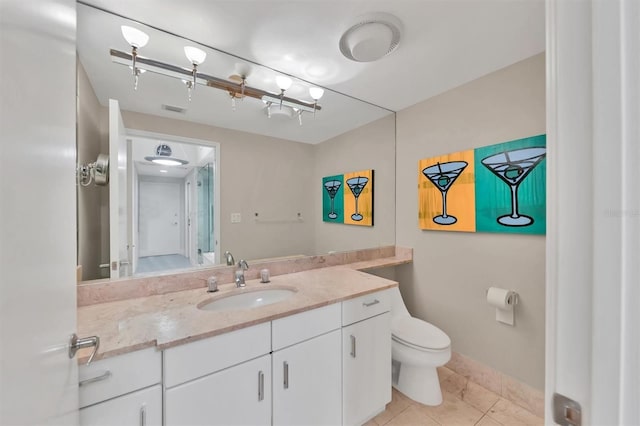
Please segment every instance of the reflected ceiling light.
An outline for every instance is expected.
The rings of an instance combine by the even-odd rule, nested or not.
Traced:
[[[198,66],[204,62],[207,55],[205,51],[193,46],[184,47],[185,55],[192,65],[190,69],[139,56],[138,49],[144,46],[149,40],[149,36],[134,27],[122,26],[122,33],[132,49],[131,54],[114,49],[110,49],[110,55],[113,62],[131,67],[134,78],[134,89],[137,88],[138,77],[142,72],[147,71],[182,80],[187,87],[191,100],[191,93],[197,84],[204,85],[208,87],[226,91],[231,97],[232,108],[235,108],[237,98],[249,97],[261,100],[266,103],[278,103],[281,109],[285,106],[305,112],[315,112],[322,109],[318,102],[318,94],[324,91],[319,88],[314,88],[313,102],[292,98],[285,96],[285,91],[289,89],[293,83],[292,78],[282,75],[276,76],[276,84],[280,90],[279,94],[248,86],[246,82],[248,71],[243,69],[241,72],[237,72],[228,80],[216,77],[198,72]]]
[[[385,13],[372,13],[359,18],[357,22],[344,32],[339,42],[339,48],[343,55],[349,59],[359,62],[372,62],[378,60],[394,51],[397,48],[400,41],[402,24],[395,16]]]
[[[314,101],[314,108],[313,112],[315,117],[316,108],[318,100],[322,97],[324,93],[324,89],[317,87],[313,87],[309,88],[309,93],[312,98]],[[300,119],[300,126],[301,124],[301,117]]]
[[[172,151],[168,144],[161,144],[156,147],[155,156],[147,156],[143,158],[148,161],[158,164],[166,166],[175,166],[184,165],[188,164],[188,161],[172,157]]]
[[[187,86],[189,94],[189,101],[191,101],[191,91],[195,90],[196,84],[197,70],[197,66],[201,64],[205,61],[206,57],[206,52],[198,48],[191,46],[185,46],[184,51],[185,55],[192,65],[192,84]]]
[[[132,48],[132,63],[131,67],[134,78],[134,90],[137,90],[138,78],[142,72],[137,66],[137,49],[143,47],[148,43],[149,37],[147,34],[140,30],[133,27],[123,25],[121,28],[122,35]]]
[[[285,91],[289,89],[291,87],[292,83],[292,79],[288,77],[282,75],[278,75],[277,77],[276,75],[276,83],[280,90],[281,90],[280,97],[280,109],[282,109],[283,102],[284,96]]]

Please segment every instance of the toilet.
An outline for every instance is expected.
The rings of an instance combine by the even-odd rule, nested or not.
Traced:
[[[447,334],[435,326],[425,321],[410,316],[398,287],[391,290],[391,327],[392,335],[393,387],[410,398],[425,405],[435,406],[442,403],[442,394],[436,368],[445,364],[451,359],[451,341]]]

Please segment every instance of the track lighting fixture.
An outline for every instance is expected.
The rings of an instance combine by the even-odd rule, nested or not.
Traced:
[[[128,26],[121,26],[123,36],[132,49],[130,54],[114,49],[109,50],[113,62],[129,66],[134,77],[134,89],[137,89],[138,79],[141,74],[147,71],[179,79],[187,86],[189,101],[192,97],[192,93],[198,84],[225,91],[230,94],[232,110],[236,109],[236,98],[242,99],[249,97],[261,100],[267,105],[267,115],[271,118],[271,105],[275,103],[279,104],[279,110],[284,110],[285,105],[290,111],[297,113],[299,124],[303,112],[310,112],[314,113],[322,109],[318,102],[324,93],[324,89],[317,87],[309,87],[309,93],[313,102],[293,98],[285,96],[285,92],[292,86],[293,81],[289,76],[277,75],[275,81],[281,93],[277,94],[246,85],[246,72],[231,75],[230,80],[223,79],[202,73],[197,69],[206,59],[207,53],[201,49],[193,46],[184,46],[184,52],[191,65],[190,69],[139,56],[139,49],[145,46],[149,41],[149,36],[139,29]]]

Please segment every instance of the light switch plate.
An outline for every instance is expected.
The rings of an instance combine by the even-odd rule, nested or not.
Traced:
[[[231,223],[240,223],[241,221],[241,213],[231,213]]]

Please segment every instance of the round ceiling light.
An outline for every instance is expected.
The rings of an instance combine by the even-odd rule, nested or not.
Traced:
[[[188,164],[188,161],[177,158],[172,157],[172,151],[169,145],[165,144],[161,144],[156,147],[156,156],[147,156],[143,158],[148,161],[152,162],[156,164],[167,166],[175,166],[184,165]]]
[[[361,17],[356,24],[350,27],[340,38],[339,47],[343,55],[349,59],[359,62],[372,62],[378,60],[394,51],[399,44],[401,36],[401,24],[399,20],[392,15],[384,13],[375,13]]]

